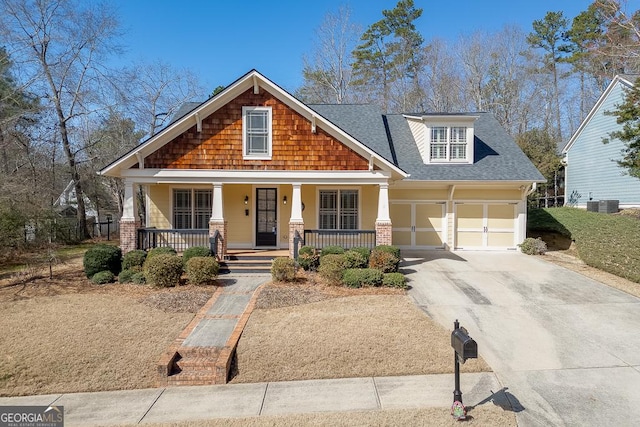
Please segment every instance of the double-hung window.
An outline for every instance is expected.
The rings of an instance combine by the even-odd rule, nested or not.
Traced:
[[[173,189],[173,227],[176,229],[204,229],[208,228],[212,210],[212,190],[182,189]]]
[[[347,189],[341,190],[319,190],[319,229],[325,229],[354,230],[358,229],[358,190]]]
[[[467,162],[468,148],[467,127],[461,126],[433,126],[430,130],[429,158],[430,162],[447,162],[451,161],[456,162]]]
[[[243,128],[243,157],[249,159],[270,159],[272,154],[272,112],[271,107],[248,107],[246,106],[242,108]]]

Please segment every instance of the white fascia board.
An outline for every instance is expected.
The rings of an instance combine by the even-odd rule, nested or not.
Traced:
[[[216,182],[229,184],[266,183],[272,183],[289,184],[293,183],[308,184],[347,184],[351,185],[362,184],[384,184],[389,182],[391,173],[382,171],[350,171],[346,172],[334,171],[271,171],[219,170],[180,170],[158,169],[127,169],[123,176],[137,183],[209,183]]]
[[[471,180],[444,181],[426,180],[403,180],[401,181],[394,181],[391,188],[400,189],[435,188],[447,188],[452,185],[453,185],[459,188],[484,187],[490,186],[495,188],[498,187],[508,188],[519,187],[523,185],[530,185],[534,182],[543,183],[547,181],[519,180],[502,181],[494,180],[491,181],[487,180],[483,181]]]
[[[618,83],[623,84],[629,88],[633,87],[633,83],[618,75],[616,75],[602,94],[578,128],[564,147],[561,152],[562,154],[566,154],[572,146],[599,109],[606,100]]]
[[[189,113],[120,158],[100,171],[98,174],[112,176],[121,176],[120,170],[130,168],[137,163],[137,156],[145,157],[156,151],[193,126],[197,124],[198,117],[202,120],[232,100],[246,90],[253,86],[253,81],[252,76],[257,72],[253,71],[238,80],[218,94],[200,105]]]

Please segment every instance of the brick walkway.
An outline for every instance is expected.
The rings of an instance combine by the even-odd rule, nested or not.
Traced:
[[[210,299],[199,311],[161,358],[157,367],[158,379],[157,386],[178,385],[202,385],[223,384],[227,382],[232,359],[240,336],[254,307],[260,286],[270,280],[270,275],[229,275],[219,281],[221,285]]]

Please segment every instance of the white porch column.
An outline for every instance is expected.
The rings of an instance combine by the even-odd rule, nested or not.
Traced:
[[[291,211],[291,216],[290,221],[303,221],[302,216],[302,212],[301,203],[302,205],[301,196],[301,184],[293,184],[292,200]]]
[[[213,183],[212,211],[212,215],[209,221],[209,236],[214,237],[217,231],[219,237],[215,244],[215,252],[218,259],[222,260],[226,256],[227,246],[228,222],[224,219],[223,210],[223,193],[222,191],[223,187],[222,183]]]
[[[125,187],[123,205],[123,214],[121,220],[133,221],[137,220],[137,207],[135,190],[133,181],[126,179],[124,183]]]
[[[376,245],[392,245],[392,225],[389,213],[389,207],[388,184],[384,183],[379,185],[378,208],[377,216],[375,224],[376,238]]]
[[[292,193],[291,214],[289,222],[289,252],[290,258],[295,258],[294,248],[295,244],[294,239],[296,235],[296,231],[302,238],[304,234],[304,222],[302,216],[301,183],[295,183],[291,185],[293,189]]]
[[[378,209],[376,222],[389,222],[391,221],[389,213],[389,203],[388,188],[388,184],[379,184]]]
[[[124,181],[125,187],[123,206],[123,214],[120,220],[120,246],[123,253],[129,252],[137,248],[137,229],[140,225],[140,221],[137,214],[137,200],[134,182],[128,179]]]
[[[213,186],[212,212],[212,217],[211,215],[210,221],[224,221],[223,212],[223,206],[222,183],[214,183]]]

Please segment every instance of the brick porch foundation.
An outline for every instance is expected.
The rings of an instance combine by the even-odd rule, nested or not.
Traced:
[[[392,222],[375,222],[376,240],[376,245],[392,245]]]
[[[220,239],[218,240],[217,249],[216,247],[218,259],[221,260],[226,256],[227,248],[228,221],[224,220],[225,221],[209,221],[209,236],[213,237],[216,230],[220,233]]]
[[[299,233],[300,237],[304,237],[304,222],[289,222],[289,257],[294,259],[294,239],[296,231]],[[298,249],[302,246],[302,242],[300,242]]]
[[[120,220],[119,230],[120,238],[120,247],[123,254],[127,253],[136,249],[137,249],[137,230],[140,226],[140,222],[133,220]]]

